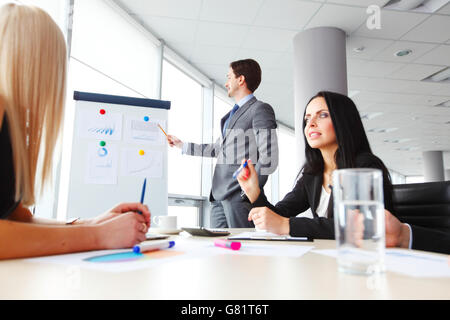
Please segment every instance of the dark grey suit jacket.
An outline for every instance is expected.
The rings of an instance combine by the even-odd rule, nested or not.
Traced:
[[[217,158],[217,163],[214,171],[211,194],[210,200],[223,200],[228,198],[236,193],[241,191],[238,181],[232,177],[234,172],[239,168],[243,159],[251,159],[259,176],[260,185],[261,189],[265,184],[269,175],[275,171],[278,165],[278,144],[276,132],[277,125],[273,108],[268,104],[258,100],[254,97],[237,110],[233,116],[228,126],[225,136],[218,139],[215,143],[209,144],[202,144],[188,143],[186,154],[192,156],[213,157]],[[221,127],[222,131],[225,123],[231,113],[227,113],[221,120]]]
[[[446,254],[450,254],[450,234],[443,232],[422,227],[418,226],[411,225],[412,233],[412,249],[442,253]]]

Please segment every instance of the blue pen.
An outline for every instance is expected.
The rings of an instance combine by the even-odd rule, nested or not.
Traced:
[[[159,241],[157,242],[147,243],[134,246],[133,248],[133,252],[138,254],[141,253],[151,251],[168,249],[174,247],[175,245],[175,241]]]
[[[236,179],[237,177],[244,168],[247,168],[248,164],[248,160],[246,160],[244,164],[239,167],[240,168],[236,170],[233,175],[233,179]]]
[[[144,202],[146,187],[146,183],[147,179],[145,179],[143,185],[142,190],[140,203],[143,204]],[[142,215],[142,212],[140,211],[137,212]]]

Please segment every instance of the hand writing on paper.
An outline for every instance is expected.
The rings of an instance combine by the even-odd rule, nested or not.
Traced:
[[[130,248],[146,240],[146,234],[148,230],[145,219],[144,219],[143,215],[133,212],[128,212],[119,215],[98,225],[97,240],[100,248],[111,249]]]
[[[146,234],[150,225],[151,214],[147,206],[140,203],[123,203],[100,215],[92,219],[80,221],[80,224],[90,225],[95,227],[94,232],[99,248],[110,249],[129,248],[137,244],[146,240]]]
[[[257,229],[264,230],[268,232],[283,235],[289,235],[290,229],[289,223],[289,219],[281,216],[266,207],[262,207],[258,208],[255,208],[250,211],[248,218],[249,221],[253,221]]]
[[[145,223],[148,229],[150,227],[151,215],[148,206],[140,203],[123,203],[118,205],[104,213],[92,219],[86,221],[86,224],[98,225],[114,218],[122,214],[130,212],[138,213],[141,212]]]

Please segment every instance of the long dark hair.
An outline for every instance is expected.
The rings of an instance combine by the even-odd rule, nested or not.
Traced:
[[[364,166],[374,167],[382,170],[383,174],[384,186],[386,202],[390,206],[392,202],[391,197],[392,187],[391,178],[388,170],[382,161],[373,154],[359,113],[355,104],[349,97],[338,93],[326,91],[322,91],[312,97],[308,104],[316,98],[321,97],[325,99],[328,108],[335,132],[338,146],[335,156],[335,160],[337,169],[354,168]],[[316,175],[324,173],[324,161],[320,150],[311,148],[304,134],[305,144],[305,150],[306,162],[300,174],[305,173]],[[307,121],[303,120],[303,133],[305,130]],[[305,113],[302,119],[305,119],[306,111],[305,107]]]
[[[316,98],[321,97],[325,99],[328,108],[335,132],[338,146],[335,156],[336,165],[338,169],[350,168],[354,168],[356,164],[356,157],[360,154],[373,154],[358,111],[356,106],[352,100],[346,96],[338,93],[326,91],[321,91],[309,100],[308,104]],[[309,146],[306,136],[304,134],[305,146],[305,150],[306,162],[303,168],[303,173],[318,174],[323,173],[324,169],[324,161],[321,153],[319,149],[314,149]],[[306,113],[306,107],[303,119],[303,132],[305,131],[306,125],[305,117]]]

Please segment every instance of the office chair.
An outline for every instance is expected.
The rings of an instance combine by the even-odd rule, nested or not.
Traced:
[[[443,181],[441,182],[393,185],[393,199],[394,213],[401,222],[424,227],[446,232],[450,232],[450,181]]]

